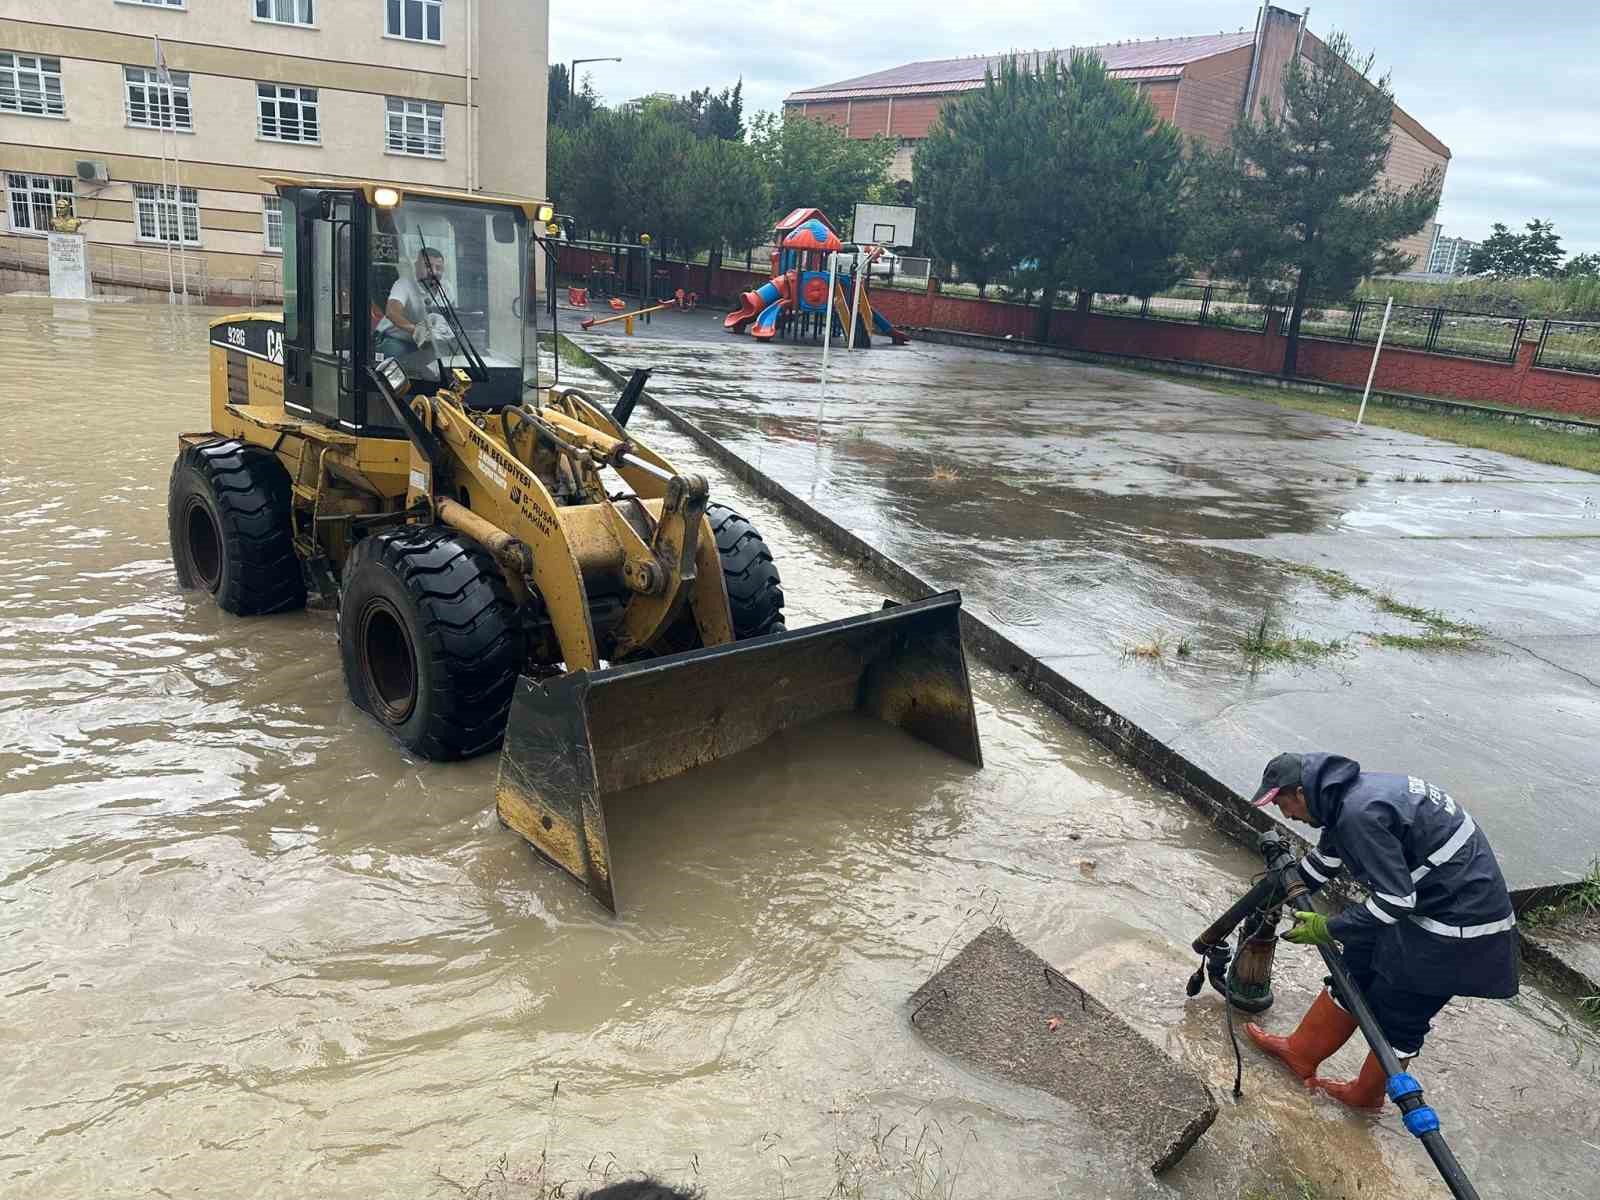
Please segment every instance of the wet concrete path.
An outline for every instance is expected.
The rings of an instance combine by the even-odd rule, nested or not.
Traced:
[[[1450,790],[1481,818],[1516,889],[1581,877],[1600,845],[1600,742],[1600,478],[1386,429],[1365,428],[1110,368],[925,345],[834,356],[826,403],[818,403],[820,350],[808,346],[609,337],[595,333],[579,340],[615,365],[656,365],[651,392],[869,543],[939,586],[955,586],[1001,632],[1218,778],[1247,791],[1269,755],[1283,749],[1336,749],[1373,767],[1422,774]]]
[[[973,672],[987,767],[977,772],[877,728],[827,724],[618,801],[611,842],[631,902],[622,920],[608,918],[494,821],[494,760],[435,765],[407,758],[346,700],[330,612],[242,621],[175,587],[167,554],[165,487],[178,432],[206,424],[205,313],[0,299],[0,371],[26,383],[0,423],[0,1193],[7,1196],[458,1197],[547,1197],[534,1182],[570,1181],[563,1194],[639,1168],[706,1185],[710,1200],[886,1195],[1289,1200],[1301,1170],[1325,1200],[1425,1200],[1440,1194],[1427,1160],[1394,1118],[1354,1117],[1247,1057],[1244,1104],[1226,1099],[1234,1068],[1216,997],[1185,1000],[1189,938],[1248,884],[1256,860],[994,672]],[[1223,1101],[1221,1117],[1183,1164],[1157,1182],[1056,1101],[969,1072],[929,1051],[910,1028],[903,1001],[946,954],[994,917],[1203,1076]],[[1513,1002],[1452,1005],[1430,1039],[1424,1077],[1455,1147],[1485,1197],[1585,1200],[1600,1142],[1600,1041],[1535,983]],[[641,411],[638,432],[755,519],[775,546],[796,626],[878,607],[881,590]],[[1290,1026],[1320,983],[1312,955],[1284,949],[1273,1028]],[[1354,1046],[1331,1069],[1355,1070]]]

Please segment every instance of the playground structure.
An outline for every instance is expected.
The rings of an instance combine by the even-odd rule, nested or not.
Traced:
[[[867,266],[884,252],[880,246],[846,246],[821,209],[797,208],[775,226],[771,280],[743,296],[740,309],[724,317],[724,328],[733,333],[747,332],[761,342],[780,337],[815,340],[821,336],[831,310],[834,337],[845,338],[851,347],[871,348],[873,334],[889,337],[897,345],[911,340],[872,307],[866,281]],[[849,261],[848,271],[836,259],[831,296],[829,262],[834,255]]]

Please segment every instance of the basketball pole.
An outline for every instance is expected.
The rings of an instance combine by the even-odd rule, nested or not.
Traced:
[[[863,253],[858,243],[855,260],[854,296],[850,316],[850,324],[847,350],[854,351],[858,323],[861,321],[861,303],[863,291]]]
[[[838,251],[832,251],[829,255],[828,292],[825,321],[821,379],[821,398],[825,399],[828,375],[830,343],[838,258]]]

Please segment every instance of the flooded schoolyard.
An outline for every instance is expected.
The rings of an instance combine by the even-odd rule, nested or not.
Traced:
[[[1394,1118],[1353,1117],[1247,1054],[1244,1101],[1231,1101],[1233,1063],[1217,998],[1184,999],[1192,936],[1249,883],[1256,860],[1004,679],[973,667],[986,766],[979,771],[884,728],[846,721],[805,728],[738,758],[622,798],[607,811],[624,913],[612,919],[495,820],[493,759],[438,765],[408,758],[347,700],[329,611],[241,620],[176,587],[168,557],[165,502],[177,435],[207,423],[206,311],[0,298],[0,367],[13,385],[0,416],[0,972],[0,1192],[22,1196],[454,1196],[486,1177],[534,1195],[536,1179],[579,1183],[648,1168],[724,1197],[825,1197],[842,1184],[872,1196],[1292,1196],[1298,1170],[1326,1197],[1439,1195],[1428,1160]],[[941,959],[995,918],[1210,1082],[1223,1113],[1183,1164],[1158,1181],[1063,1103],[967,1072],[917,1039],[904,1002]],[[1514,1002],[1452,1005],[1418,1067],[1453,1145],[1485,1196],[1589,1197],[1600,1152],[1600,1041],[1536,983]],[[775,546],[794,627],[879,607],[883,592],[640,412],[637,433],[755,519]],[[1321,981],[1310,955],[1284,948],[1273,1027],[1291,1025]]]

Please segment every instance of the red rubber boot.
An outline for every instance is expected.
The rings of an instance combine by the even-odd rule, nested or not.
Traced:
[[[1324,988],[1308,1010],[1293,1033],[1286,1038],[1269,1034],[1252,1022],[1245,1026],[1246,1033],[1258,1047],[1278,1058],[1303,1080],[1310,1079],[1321,1062],[1343,1046],[1357,1028],[1357,1021],[1334,1002],[1328,990]]]
[[[1370,1110],[1381,1109],[1387,1096],[1387,1076],[1375,1055],[1369,1053],[1356,1080],[1345,1082],[1333,1081],[1314,1076],[1306,1080],[1307,1088],[1324,1092],[1350,1107]],[[1401,1060],[1402,1070],[1409,1060]]]

